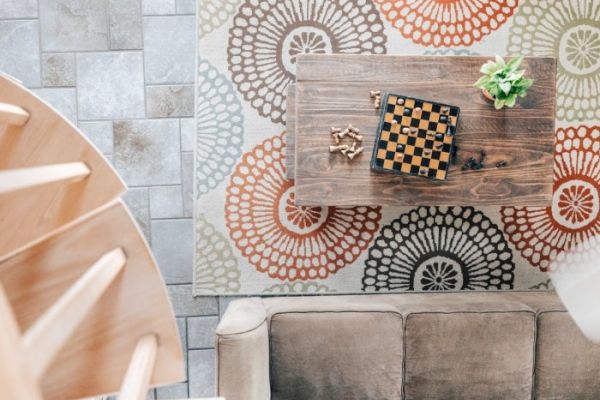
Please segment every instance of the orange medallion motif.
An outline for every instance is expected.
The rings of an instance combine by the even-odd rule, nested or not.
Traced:
[[[244,155],[236,167],[229,181],[225,203],[225,217],[230,236],[239,250],[258,271],[267,273],[270,277],[290,281],[301,280],[324,279],[356,260],[369,245],[378,229],[381,216],[381,207],[308,207],[295,205],[294,182],[285,178],[284,155],[284,134],[265,140]]]
[[[524,258],[543,271],[547,271],[551,261],[562,251],[571,249],[575,246],[596,237],[600,240],[600,146],[600,127],[591,127],[582,126],[557,130],[556,139],[554,174],[554,195],[552,207],[502,207],[501,214],[505,232]]]
[[[388,21],[406,38],[420,45],[439,47],[470,46],[503,25],[513,14],[518,5],[518,0],[375,0]]]

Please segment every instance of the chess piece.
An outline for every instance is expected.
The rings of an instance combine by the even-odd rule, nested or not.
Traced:
[[[403,111],[403,115],[407,116],[411,114],[411,110],[409,108],[405,108]]]
[[[333,134],[340,133],[341,131],[341,129],[336,127],[331,127],[330,129],[330,133]]]
[[[399,105],[403,105],[405,102],[406,101],[402,98],[398,98],[397,100],[397,104]]]
[[[348,157],[351,161],[352,160],[363,151],[363,147],[358,147],[354,152],[350,153],[348,153]]]
[[[381,94],[382,93],[378,90],[372,90],[368,93],[370,93],[370,97],[373,98],[374,98]]]
[[[402,162],[404,157],[405,156],[401,153],[396,153],[394,157],[394,160],[397,162]]]
[[[505,160],[501,160],[496,163],[496,168],[501,168],[507,166],[507,162]]]
[[[349,134],[349,130],[347,129],[345,129],[345,130],[339,133],[338,134],[339,138],[342,139],[347,135]]]
[[[411,127],[410,129],[411,133],[417,133],[417,128],[415,127]]]
[[[338,133],[334,133],[333,135],[332,133],[332,136],[336,144],[339,144],[340,142],[339,134]]]
[[[350,124],[349,124],[347,128],[349,131],[357,134],[359,133],[359,129],[354,127]]]
[[[425,169],[420,169],[419,171],[420,175],[425,175],[427,174],[427,170]]]
[[[404,149],[404,145],[400,144],[397,144],[396,149],[396,151],[403,151]]]
[[[403,133],[407,134],[411,132],[410,128],[407,127],[403,127],[402,129],[402,133]]]
[[[444,136],[442,133],[436,133],[435,138],[437,140],[443,140]]]
[[[413,110],[416,116],[421,115],[422,109],[423,108],[417,107]]]
[[[445,106],[441,108],[441,112],[444,114],[448,114],[450,110],[450,108],[446,106]]]
[[[432,153],[431,150],[424,150],[423,154],[425,155],[423,156],[431,156]]]
[[[439,120],[440,122],[444,123],[448,121],[448,117],[445,115],[440,115]]]
[[[343,150],[347,150],[348,149],[348,145],[330,145],[329,148],[329,152],[331,152],[331,153]]]

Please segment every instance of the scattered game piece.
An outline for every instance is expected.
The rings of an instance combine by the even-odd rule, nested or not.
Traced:
[[[342,131],[343,132],[338,133],[339,138],[342,139],[347,135],[348,135],[349,131],[349,129],[346,129]]]
[[[359,147],[352,153],[348,153],[348,158],[352,160],[363,151],[363,147]]]
[[[329,148],[329,150],[331,153],[343,150],[347,150],[348,149],[348,145],[330,145]]]
[[[470,169],[474,169],[474,165],[478,164],[477,163],[477,161],[472,157],[470,157],[463,165],[461,169],[464,171],[465,170]]]
[[[330,133],[333,134],[340,133],[341,131],[341,129],[336,127],[331,127],[330,129]]]
[[[371,98],[375,98],[377,96],[381,94],[382,93],[378,90],[371,90],[369,93]]]
[[[507,166],[507,162],[505,160],[501,160],[496,163],[496,168],[501,168]]]
[[[350,153],[351,153],[355,152],[356,148],[356,141],[354,141],[348,151]]]
[[[477,161],[474,157],[470,157],[463,165],[461,169],[464,170],[470,169],[473,170],[478,170],[484,168],[484,159],[486,156],[485,150],[481,150],[480,153],[480,157]]]
[[[359,129],[354,127],[350,124],[349,124],[347,128],[350,132],[357,133],[359,133]]]
[[[437,180],[445,180],[450,162],[454,139],[454,133],[458,120],[460,110],[456,107],[418,99],[387,93],[383,93],[382,98],[382,103],[379,128],[376,134],[375,146],[371,163],[371,168],[377,171],[422,176]],[[441,122],[442,108],[449,108],[444,116],[446,122]],[[391,122],[395,120],[399,122],[400,128]],[[446,133],[451,129],[452,135]]]
[[[336,144],[339,144],[340,142],[340,138],[338,133],[334,133],[332,136],[334,139]]]

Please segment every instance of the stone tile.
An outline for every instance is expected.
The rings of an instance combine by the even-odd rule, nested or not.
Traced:
[[[132,118],[143,118],[145,114],[143,72],[143,57],[140,51],[120,51],[118,52],[86,53],[77,53],[77,82],[80,119],[85,120]]]
[[[114,151],[113,146],[113,125],[112,121],[93,121],[89,122],[79,122],[79,128],[102,153],[107,154],[113,154]]]
[[[159,17],[144,17],[144,48],[146,83],[153,84],[169,84],[194,83],[195,57],[195,16],[161,16]]]
[[[40,5],[40,17],[42,44],[42,51],[75,51],[104,50],[108,49],[109,29],[108,0],[41,0]]]
[[[189,316],[212,315],[217,315],[218,313],[217,297],[194,297],[192,294],[192,284],[182,284],[180,285],[167,285],[167,290],[169,294],[176,316]]]
[[[150,206],[151,216],[153,219],[158,218],[178,218],[183,217],[182,188],[179,184],[176,186],[159,186],[150,188]]]
[[[134,217],[148,242],[150,242],[150,217],[148,201],[148,188],[129,188],[123,197],[123,199]]]
[[[142,7],[144,15],[166,15],[175,14],[175,0],[142,0]]]
[[[160,400],[187,399],[188,397],[188,385],[186,381],[181,383],[177,383],[172,385],[161,387],[156,388],[156,399]]]
[[[37,0],[0,0],[0,19],[32,18],[34,18],[38,16]]]
[[[176,10],[177,14],[196,14],[196,0],[176,0]]]
[[[141,49],[143,44],[142,35],[142,14],[140,0],[109,0],[110,42],[110,48],[119,50],[130,49]]]
[[[181,184],[180,140],[177,120],[156,120],[116,121],[113,126],[114,132],[115,165],[126,183],[133,186]]]
[[[159,118],[164,117],[189,117],[194,115],[194,87],[191,85],[165,85],[161,86],[147,86],[146,90],[147,114],[149,118],[155,117]]]
[[[152,249],[162,273],[164,279],[167,284],[178,283],[191,283],[193,278],[193,223],[191,219],[179,219],[177,220],[152,220],[151,224],[152,244]]]
[[[34,87],[41,87],[39,43],[39,26],[37,20],[10,20],[8,21],[0,21],[0,71],[7,73],[22,81],[25,86]]]
[[[188,318],[188,327],[187,331],[188,337],[188,348],[192,349],[207,348],[214,348],[215,342],[215,331],[219,321],[218,316],[212,316],[208,317],[192,317]]]
[[[222,318],[227,308],[232,301],[237,300],[242,298],[244,297],[234,296],[220,296],[218,297],[219,309],[219,317]]]
[[[215,395],[215,369],[214,371],[215,354],[215,350],[191,350],[188,355],[189,359],[189,394],[190,398],[207,397],[211,397]]]
[[[196,134],[196,124],[194,118],[180,118],[181,142],[181,151],[189,151],[191,152],[195,150]]]
[[[182,158],[182,187],[183,213],[184,217],[192,217],[194,204],[193,203],[193,187],[194,165],[194,154],[190,152],[185,152],[181,154]]]
[[[74,88],[42,88],[40,89],[34,89],[33,92],[35,93],[55,109],[66,118],[76,125],[77,123],[77,117],[76,94]]]
[[[75,86],[76,81],[75,66],[75,57],[74,53],[46,53],[42,55],[42,85],[46,87],[67,86]]]

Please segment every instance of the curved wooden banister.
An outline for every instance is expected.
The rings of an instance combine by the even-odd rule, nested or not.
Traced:
[[[65,400],[115,393],[122,389],[124,400],[144,399],[147,387],[174,383],[185,379],[184,360],[175,318],[160,272],[145,239],[126,206],[119,198],[125,187],[120,177],[95,147],[69,122],[15,80],[0,73],[0,325],[4,329],[0,335],[0,399]]]

